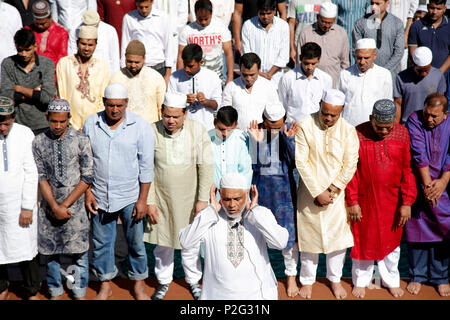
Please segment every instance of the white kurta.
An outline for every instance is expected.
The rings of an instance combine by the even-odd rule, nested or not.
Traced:
[[[14,123],[6,139],[0,135],[0,240],[0,265],[32,260],[38,252],[37,247],[37,198],[38,174],[32,152],[32,143],[34,136],[32,132],[28,127]],[[19,217],[22,209],[33,210],[33,223],[27,227],[21,227],[19,224]],[[6,140],[6,150],[4,147]]]
[[[262,116],[266,105],[271,104],[275,104],[280,102],[275,85],[270,81],[260,76],[259,75],[250,92],[246,87],[241,77],[238,78],[228,83],[224,88],[222,102],[221,106],[232,106],[238,111],[238,128],[244,131],[247,131],[251,121],[256,120],[259,124],[263,121]]]
[[[120,56],[119,41],[116,29],[112,26],[104,22],[100,21],[97,29],[98,33],[97,45],[93,55],[110,64],[109,65],[110,71],[111,76],[120,69]],[[77,46],[78,32],[83,23],[76,28],[76,30],[72,30],[69,34],[68,51],[68,55],[76,54],[78,49]]]
[[[204,67],[201,67],[200,71],[193,76],[187,75],[184,69],[176,70],[171,76],[169,82],[168,91],[173,91],[188,94],[196,94],[200,92],[204,94],[206,99],[217,101],[218,108],[220,106],[222,97],[222,85],[221,80],[215,72]],[[206,107],[196,100],[194,103],[188,105],[188,113],[187,118],[198,121],[203,124],[207,131],[208,131],[214,128],[214,114],[216,110],[211,109]]]
[[[204,272],[200,300],[278,300],[277,281],[271,266],[267,251],[267,245],[272,248],[280,250],[285,248],[288,238],[288,231],[277,223],[271,211],[264,207],[258,206],[244,214],[242,227],[243,231],[243,257],[239,264],[235,267],[227,257],[229,253],[228,220],[222,208],[219,213],[213,208],[209,206],[197,215],[192,223],[180,231],[180,242],[183,250],[195,248],[202,242],[204,243]]]
[[[4,2],[0,2],[0,21],[2,21],[2,25],[0,28],[0,37],[2,45],[0,47],[0,64],[6,58],[17,53],[14,42],[14,36],[17,31],[22,28],[22,22],[20,14],[16,8]],[[0,71],[0,77],[1,75],[1,69]],[[0,82],[1,84],[1,77]]]
[[[374,104],[377,100],[384,99],[388,99],[393,100],[393,92],[392,77],[389,70],[375,64],[372,68],[366,71],[366,73],[361,73],[356,64],[346,69],[341,71],[337,88],[345,94],[345,106],[341,116],[355,127],[364,122],[369,121],[369,117],[372,113]]]
[[[51,15],[53,19],[65,28],[69,32],[77,27],[82,21],[82,16],[86,10],[92,10],[97,11],[97,4],[96,0],[79,0],[75,1],[65,0],[49,0],[51,7]]]

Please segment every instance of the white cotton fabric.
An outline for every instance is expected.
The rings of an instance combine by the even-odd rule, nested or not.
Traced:
[[[163,104],[166,106],[174,108],[186,108],[186,103],[187,99],[186,94],[178,92],[172,91],[168,91],[165,96],[165,98]]]
[[[104,94],[104,98],[109,99],[124,99],[128,98],[128,95],[127,88],[123,85],[119,83],[110,83],[105,89]]]
[[[317,269],[319,258],[319,254],[313,253],[301,252],[300,255],[301,267],[299,280],[302,285],[312,285],[316,279]],[[342,275],[342,270],[344,265],[346,253],[346,249],[336,251],[326,254],[326,264],[327,272],[326,277],[329,281],[334,282],[340,282]]]

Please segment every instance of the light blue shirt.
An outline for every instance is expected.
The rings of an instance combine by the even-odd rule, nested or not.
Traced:
[[[94,161],[94,179],[92,190],[99,208],[108,212],[116,212],[128,205],[136,202],[139,196],[140,188],[139,183],[151,183],[154,178],[154,134],[151,125],[142,118],[132,112],[126,111],[124,121],[118,126],[113,135],[105,121],[104,110],[87,118],[82,131],[89,137],[92,146]]]
[[[243,174],[248,182],[248,186],[250,187],[252,179],[252,162],[248,147],[248,137],[244,132],[239,129],[234,129],[232,134],[224,140],[217,135],[217,134],[214,128],[207,133],[210,135],[214,157],[214,182],[219,190],[221,177],[227,173],[237,172]]]

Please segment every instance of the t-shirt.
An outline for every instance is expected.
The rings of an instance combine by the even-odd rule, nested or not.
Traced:
[[[321,4],[330,0],[291,0],[288,7],[287,14],[287,18],[295,18],[295,31],[294,40],[296,44],[299,35],[303,27],[310,25],[316,22],[317,18],[317,14],[319,13]]]
[[[428,75],[417,83],[417,78],[414,72],[411,68],[404,70],[397,75],[394,87],[394,98],[402,98],[401,123],[404,124],[410,115],[415,111],[423,109],[423,105],[426,98],[429,94],[437,92],[438,93],[445,93],[446,89],[446,81],[440,69],[432,67]]]
[[[197,44],[202,47],[203,52],[204,66],[209,69],[217,73],[223,81],[223,75],[222,71],[223,67],[222,48],[222,43],[225,42],[231,41],[231,32],[225,27],[221,21],[215,18],[212,18],[210,23],[207,27],[202,27],[196,22],[192,22],[184,27],[179,36],[179,45],[184,46],[193,43]]]
[[[235,0],[235,3],[239,4],[243,4],[242,18],[243,22],[257,15],[258,10],[257,5],[257,0]],[[281,3],[286,2],[286,0],[276,0],[277,4]]]

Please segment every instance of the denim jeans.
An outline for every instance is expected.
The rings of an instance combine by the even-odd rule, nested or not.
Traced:
[[[62,270],[60,263],[60,255],[53,255],[48,257],[47,268],[47,274],[46,279],[50,295],[53,297],[62,295],[64,291],[62,281],[62,274],[67,281],[67,287],[71,289],[75,298],[81,298],[85,296],[89,278],[89,272],[88,251],[78,254],[73,254],[71,255],[73,262],[66,270]],[[69,279],[73,277],[74,283]]]
[[[450,259],[449,252],[449,241],[443,241],[441,242],[430,242],[420,243],[408,242],[408,249],[409,271],[412,282],[425,283],[428,281],[434,285],[448,284],[449,280],[449,263]]]
[[[97,277],[99,281],[107,281],[111,280],[117,275],[118,271],[115,265],[114,249],[115,245],[117,220],[120,216],[128,246],[130,266],[128,276],[136,280],[145,280],[148,276],[147,256],[143,239],[144,227],[142,219],[136,223],[132,215],[135,203],[133,203],[116,212],[106,212],[100,209],[98,210],[98,214],[93,216],[91,224],[92,225],[94,249],[93,250],[93,272]]]

